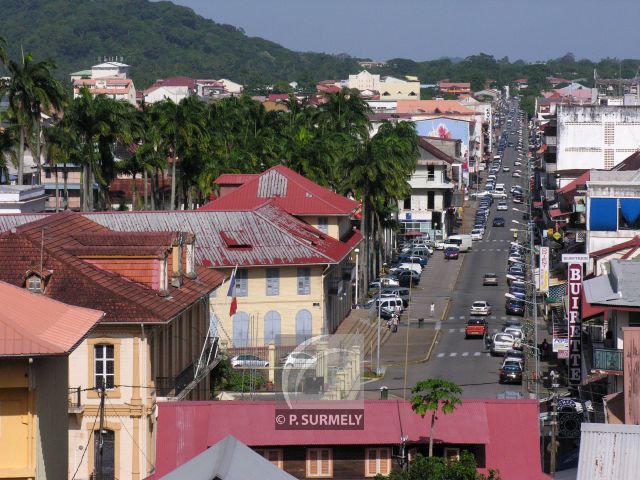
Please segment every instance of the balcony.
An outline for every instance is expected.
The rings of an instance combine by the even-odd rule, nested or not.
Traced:
[[[593,347],[592,373],[602,373],[616,375],[622,375],[624,370],[623,355],[623,350],[597,347]]]
[[[68,388],[68,414],[80,415],[84,413],[84,407],[81,401],[81,394],[82,390],[81,386],[76,388]]]

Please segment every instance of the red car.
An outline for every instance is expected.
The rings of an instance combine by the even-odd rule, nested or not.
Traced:
[[[447,259],[458,259],[459,257],[459,249],[454,247],[449,247],[444,250],[444,258]]]

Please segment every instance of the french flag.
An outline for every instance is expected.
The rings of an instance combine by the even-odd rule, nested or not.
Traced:
[[[228,291],[227,293],[227,297],[232,297],[231,300],[229,314],[230,317],[236,313],[237,309],[236,286],[236,278],[237,265],[235,269],[234,269],[230,278]]]

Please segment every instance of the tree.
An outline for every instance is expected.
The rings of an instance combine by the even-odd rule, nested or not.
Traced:
[[[21,62],[9,61],[7,67],[10,78],[7,90],[9,105],[19,127],[18,178],[18,184],[23,185],[24,169],[24,149],[29,135],[34,135],[35,139],[33,152],[37,168],[37,181],[40,182],[41,165],[40,161],[41,139],[41,114],[43,110],[48,112],[52,109],[59,110],[63,104],[64,92],[60,83],[52,77],[56,66],[52,60],[46,60],[39,62],[34,62],[30,53],[22,56]]]
[[[435,423],[437,419],[437,413],[439,409],[444,414],[448,414],[453,412],[457,406],[462,403],[460,397],[462,391],[459,386],[449,381],[440,379],[428,379],[417,383],[412,389],[411,405],[414,412],[424,418],[427,413],[431,411],[431,416],[429,440],[429,457],[433,457],[433,446]]]
[[[490,469],[488,477],[477,473],[477,464],[473,455],[467,451],[463,451],[460,456],[459,460],[452,461],[441,457],[432,457],[428,458],[418,454],[412,461],[407,470],[393,472],[387,477],[377,476],[378,480],[385,478],[389,480],[500,480],[498,473]]]

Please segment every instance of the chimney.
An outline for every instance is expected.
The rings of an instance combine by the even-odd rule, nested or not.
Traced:
[[[177,240],[172,247],[172,271],[171,284],[173,287],[180,288],[183,283],[183,277],[184,273],[183,268],[183,257],[184,239],[184,235],[181,231],[178,235]]]
[[[185,276],[188,278],[193,279],[197,277],[195,266],[195,238],[192,234],[189,239],[188,237],[184,243],[183,250],[183,263],[185,266]]]

